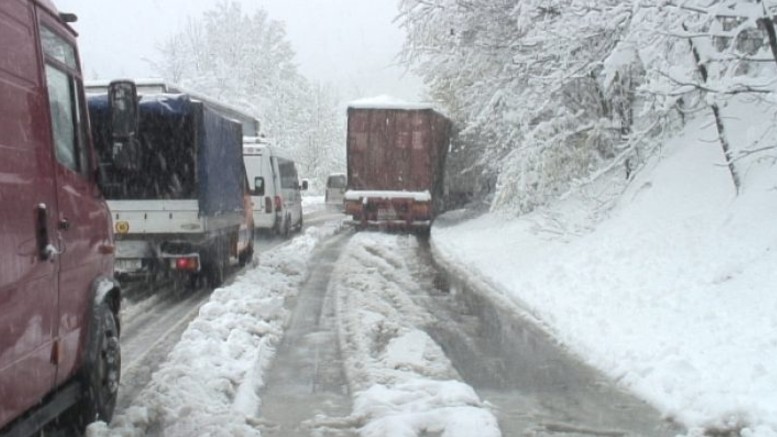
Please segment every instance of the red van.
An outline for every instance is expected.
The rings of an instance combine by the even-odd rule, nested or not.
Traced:
[[[110,213],[98,187],[75,34],[66,22],[76,19],[72,14],[60,14],[49,0],[1,0],[0,5],[0,435],[30,435],[55,419],[79,430],[95,419],[109,420],[115,404],[120,375],[119,312],[121,297],[120,286],[113,280],[113,245]]]

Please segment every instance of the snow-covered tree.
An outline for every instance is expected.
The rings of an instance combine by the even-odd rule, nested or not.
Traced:
[[[154,65],[163,77],[181,85],[252,113],[260,120],[264,134],[302,161],[302,176],[319,178],[331,171],[342,171],[345,159],[337,153],[345,147],[334,139],[338,130],[342,130],[342,119],[330,91],[312,85],[298,71],[292,47],[286,36],[284,24],[269,17],[265,10],[258,8],[251,14],[244,12],[239,2],[221,1],[199,19],[190,19],[183,28],[159,45],[160,61]],[[309,159],[312,155],[328,157],[325,159]],[[308,148],[325,149],[313,152]]]
[[[721,145],[736,185],[735,153],[725,144],[725,98],[740,93],[773,95],[773,71],[764,79],[765,60],[774,71],[777,49],[770,5],[754,0],[598,0],[401,0],[398,20],[408,33],[402,56],[426,81],[430,96],[442,103],[461,131],[451,155],[458,172],[451,178],[458,187],[470,183],[468,190],[490,195],[491,208],[526,212],[602,175],[621,171],[623,181],[628,181],[665,134],[673,132],[689,111],[710,110],[718,123]]]

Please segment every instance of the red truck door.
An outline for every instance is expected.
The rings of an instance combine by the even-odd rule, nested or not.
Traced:
[[[79,358],[80,346],[86,339],[85,328],[89,326],[90,290],[92,281],[107,269],[103,264],[107,257],[99,252],[110,246],[110,218],[95,182],[89,144],[87,114],[73,35],[56,32],[57,24],[44,17],[41,21],[40,31],[45,61],[45,76],[51,120],[51,128],[55,159],[56,192],[58,209],[56,216],[56,235],[61,253],[59,275],[59,323],[57,329],[59,347],[57,383],[61,383],[72,375]]]
[[[56,332],[58,291],[57,275],[58,257],[45,259],[40,256],[41,231],[45,228],[53,239],[57,209],[54,175],[54,160],[40,67],[33,7],[30,2],[17,0],[0,1],[0,74],[0,192],[0,426],[39,402],[41,396],[53,388],[56,370],[53,360],[53,340]]]

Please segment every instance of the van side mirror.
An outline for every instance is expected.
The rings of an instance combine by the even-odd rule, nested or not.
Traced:
[[[119,80],[110,82],[108,89],[108,98],[110,118],[112,149],[112,159],[115,166],[122,170],[138,170],[140,166],[140,146],[138,138],[139,112],[137,90],[133,81]]]
[[[255,177],[253,195],[258,196],[264,196],[265,194],[264,177]]]
[[[308,180],[304,179],[303,179],[302,183],[301,188],[303,191],[308,190],[308,186],[309,186]]]

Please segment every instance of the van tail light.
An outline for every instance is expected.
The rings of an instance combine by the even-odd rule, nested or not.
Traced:
[[[281,196],[276,196],[274,197],[275,203],[275,207],[276,211],[282,211],[282,206],[283,204]]]
[[[265,198],[265,212],[267,213],[271,213],[272,211],[272,198],[268,196],[266,197]]]
[[[197,257],[183,257],[181,258],[176,258],[174,264],[175,270],[184,271],[199,271],[199,262]]]

